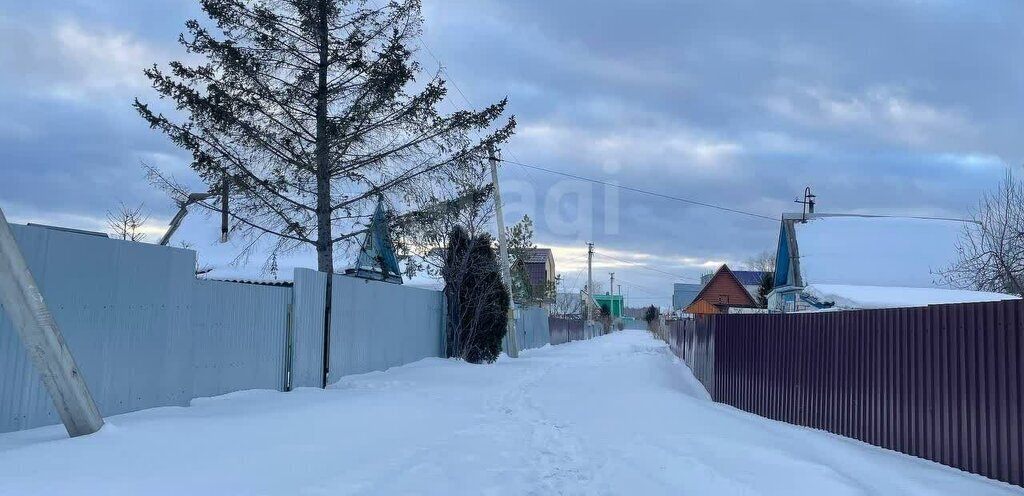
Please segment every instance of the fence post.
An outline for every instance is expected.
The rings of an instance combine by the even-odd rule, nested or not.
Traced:
[[[293,349],[294,339],[294,303],[289,303],[287,307],[286,327],[285,364],[285,376],[284,391],[287,392],[292,390],[293,383],[292,379],[293,369],[293,359],[294,353]],[[292,290],[294,295],[294,288]]]
[[[441,358],[451,358],[448,348],[448,322],[449,316],[448,301],[446,292],[442,290],[440,298],[441,302],[440,309],[440,322]]]
[[[27,350],[33,364],[54,402],[55,407],[70,437],[94,433],[102,427],[103,421],[84,380],[54,320],[47,307],[2,211],[0,209],[0,300]]]

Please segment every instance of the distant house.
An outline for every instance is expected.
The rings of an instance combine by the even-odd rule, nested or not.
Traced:
[[[755,301],[757,301],[763,279],[770,273],[762,271],[756,271],[744,270],[742,271],[733,271],[734,274]]]
[[[618,318],[623,316],[624,300],[622,295],[614,294],[595,294],[593,297],[597,305],[601,308],[606,310],[612,318]]]
[[[727,313],[730,308],[751,308],[757,306],[756,301],[735,274],[727,265],[722,265],[709,279],[691,303],[685,308],[684,312],[689,314],[700,315]]]
[[[534,248],[527,251],[524,261],[525,269],[531,286],[535,295],[542,295],[546,294],[548,288],[554,286],[556,274],[554,257],[550,248]],[[541,300],[550,303],[552,298],[545,298]]]
[[[703,284],[679,283],[675,283],[673,286],[672,307],[673,311],[678,311],[686,309],[694,300],[703,287]]]
[[[769,310],[779,312],[919,306],[933,304],[991,301],[1017,297],[995,293],[955,290],[943,282],[940,272],[955,262],[957,254],[955,244],[966,222],[961,220],[814,213],[810,214],[784,214],[778,242],[774,288],[769,295]]]

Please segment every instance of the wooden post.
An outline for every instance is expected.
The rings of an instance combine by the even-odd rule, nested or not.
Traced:
[[[70,437],[94,433],[102,427],[103,421],[84,380],[56,324],[45,303],[1,209],[0,212],[0,301],[27,350],[33,364],[54,402],[55,407]]]

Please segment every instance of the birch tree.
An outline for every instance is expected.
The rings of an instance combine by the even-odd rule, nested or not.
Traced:
[[[1008,170],[997,189],[984,195],[968,219],[974,222],[966,223],[956,244],[957,261],[940,274],[945,281],[958,288],[1006,293],[1024,296],[1024,184]]]
[[[115,238],[126,240],[139,242],[143,241],[146,235],[144,231],[145,223],[149,220],[149,215],[144,212],[144,206],[140,204],[136,207],[129,207],[122,202],[117,211],[108,211],[106,215],[108,227]]]

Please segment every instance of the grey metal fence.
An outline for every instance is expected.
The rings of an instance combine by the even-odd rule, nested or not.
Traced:
[[[332,382],[342,376],[381,370],[430,357],[443,357],[442,336],[443,331],[443,299],[440,291],[335,275],[332,288],[330,375]]]
[[[104,238],[37,227],[13,225],[11,229],[84,376],[102,414],[109,415],[159,406],[186,405],[192,398],[251,388],[281,388],[283,379],[285,317],[291,289],[195,280],[195,253],[185,250]],[[51,401],[7,317],[0,306],[0,433],[60,422]]]
[[[12,225],[14,235],[103,415],[110,415],[160,406],[186,405],[194,398],[253,388],[286,390],[296,387],[319,387],[322,382],[326,275],[309,269],[295,269],[293,285],[263,285],[195,279],[195,252],[33,226]],[[438,291],[335,275],[333,285],[330,349],[330,382],[345,375],[380,370],[425,358],[443,356],[443,295]],[[60,422],[52,403],[7,316],[0,305],[0,433]],[[517,326],[523,350],[553,342],[545,309],[521,309]],[[583,327],[581,320],[575,340],[598,334],[599,330]]]
[[[516,311],[516,329],[518,337],[518,345],[521,350],[539,348],[545,345],[552,343],[552,339],[549,324],[549,315],[547,310],[541,307],[519,307]]]
[[[605,333],[602,324],[595,322],[587,322],[581,319],[569,319],[554,317],[549,317],[548,321],[550,336],[550,342],[554,345],[568,343],[568,342],[589,339]]]
[[[673,329],[673,348],[697,370],[705,369],[702,380],[715,400],[762,416],[825,430],[1014,484],[1024,484],[1024,301],[1010,301],[877,310],[779,315],[722,315]]]
[[[285,287],[198,280],[194,284],[191,297],[190,328],[192,335],[191,363],[194,371],[192,397],[213,396],[244,389],[282,389],[286,378],[286,333],[289,305],[292,298],[291,288]]]

